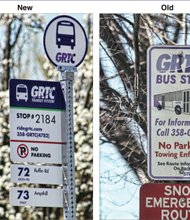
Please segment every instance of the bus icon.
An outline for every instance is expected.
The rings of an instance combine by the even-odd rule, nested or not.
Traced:
[[[59,49],[62,46],[70,46],[72,50],[73,48],[74,50],[75,44],[75,28],[73,23],[69,21],[60,21],[57,23],[56,34],[56,44],[58,47]]]
[[[159,110],[160,110],[164,109],[173,111],[178,115],[183,114],[181,113],[190,114],[190,89],[183,89],[185,90],[174,91],[160,94],[154,95],[154,107],[155,107]]]
[[[24,100],[26,103],[28,99],[28,89],[26,85],[24,84],[18,84],[16,87],[16,97],[17,101]]]

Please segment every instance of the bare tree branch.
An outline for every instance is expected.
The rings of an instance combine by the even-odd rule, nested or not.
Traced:
[[[151,181],[147,174],[147,114],[147,66],[146,68],[147,60],[146,54],[149,46],[156,44],[166,44],[175,45],[182,40],[185,45],[189,39],[189,26],[188,24],[189,14],[184,15],[180,14],[126,14],[102,14],[100,17],[100,31],[101,45],[100,50],[104,50],[105,58],[108,58],[110,64],[116,68],[113,72],[108,65],[104,68],[104,59],[100,57],[100,90],[101,94],[100,101],[100,131],[104,138],[110,143],[114,144],[122,156],[136,174],[140,181],[143,183]],[[111,84],[117,77],[121,77],[121,82],[117,89],[113,89]],[[122,87],[122,92],[118,89]]]

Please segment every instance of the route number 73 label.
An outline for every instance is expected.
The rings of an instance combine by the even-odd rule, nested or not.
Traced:
[[[13,206],[25,206],[44,207],[63,207],[63,189],[40,188],[26,188],[14,187],[10,189],[10,204]]]
[[[26,200],[30,199],[29,198],[29,191],[27,190],[17,190],[18,195],[17,199]]]

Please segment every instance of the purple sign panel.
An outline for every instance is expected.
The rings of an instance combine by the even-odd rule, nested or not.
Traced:
[[[184,46],[154,46],[149,48],[148,53],[148,67],[147,65],[148,73],[148,135],[149,133],[148,142],[149,147],[148,154],[148,171],[150,178],[158,180],[189,180],[190,176],[190,47]]]
[[[65,101],[62,93],[61,86],[59,82],[32,80],[15,79],[11,79],[10,82],[10,106],[13,107],[33,108],[52,109],[59,109],[64,110],[66,109],[65,105]]]

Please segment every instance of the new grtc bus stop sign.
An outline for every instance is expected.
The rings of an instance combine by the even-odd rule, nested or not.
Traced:
[[[85,31],[81,24],[75,19],[69,16],[63,15],[56,17],[50,21],[46,28],[43,41],[46,54],[48,58],[55,66],[76,67],[80,65],[84,58],[86,54],[87,50],[87,39]]]

